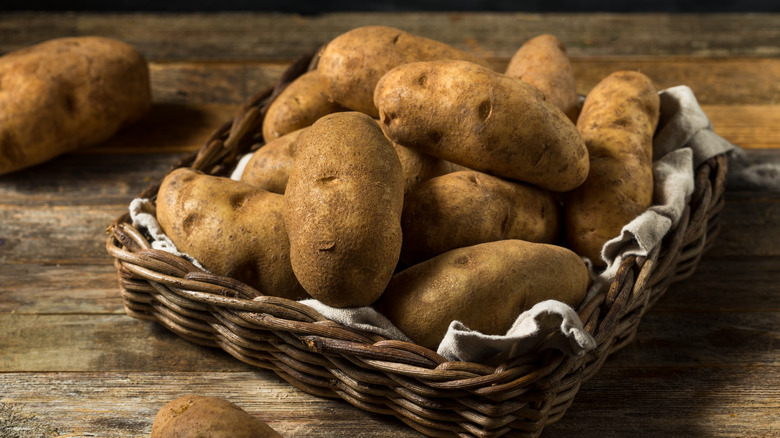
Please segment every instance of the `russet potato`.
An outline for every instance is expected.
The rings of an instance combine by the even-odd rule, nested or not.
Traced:
[[[339,307],[367,306],[374,302],[383,291],[397,264],[402,242],[400,219],[402,209],[404,185],[400,161],[392,145],[372,118],[360,112],[339,112],[322,117],[298,137],[295,148],[295,157],[285,193],[284,221],[289,235],[292,267],[301,284],[311,296],[330,306]]]

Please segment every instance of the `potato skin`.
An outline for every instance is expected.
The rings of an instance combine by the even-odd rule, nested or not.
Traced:
[[[256,187],[273,193],[284,194],[294,160],[293,155],[294,144],[298,137],[306,128],[301,128],[270,141],[255,151],[249,160],[241,176],[241,181]]]
[[[505,75],[521,79],[538,88],[546,97],[566,114],[575,123],[579,110],[579,98],[577,93],[574,73],[564,45],[555,35],[543,34],[526,41],[515,53],[511,59],[505,71]]]
[[[381,78],[375,90],[375,102],[380,111],[380,118],[385,134],[393,141],[469,168],[509,179],[528,182],[553,191],[566,191],[574,189],[583,182],[588,172],[588,157],[587,150],[574,124],[536,88],[517,78],[512,78],[475,64],[464,61],[445,60],[411,63],[396,67]]]
[[[168,237],[172,240],[179,250],[196,258],[207,269],[216,274],[234,278],[256,288],[263,294],[293,299],[299,299],[308,297],[298,282],[292,270],[289,255],[290,249],[282,214],[284,199],[282,195],[271,193],[232,179],[208,175],[186,168],[179,168],[165,177],[158,192],[157,202],[157,219]]]
[[[402,217],[403,243],[401,259],[406,265],[412,265],[453,249],[493,241],[517,239],[541,243],[557,243],[561,232],[561,218],[560,207],[551,193],[532,185],[508,181],[476,171],[460,171],[433,178],[421,184],[405,197]]]
[[[605,242],[620,235],[621,228],[651,206],[653,193],[652,154],[652,142],[659,116],[659,95],[651,80],[642,73],[630,71],[619,71],[607,76],[588,94],[577,124],[589,150],[590,160],[590,175],[581,187],[565,196],[564,217],[567,245],[579,254],[590,259],[597,266],[605,265],[600,255]]]
[[[293,269],[300,282],[311,296],[330,306],[350,307],[371,305],[382,292],[396,267],[402,242],[400,222],[403,199],[403,180],[400,162],[390,142],[382,133],[375,121],[365,114],[354,112],[341,112],[325,116],[300,135],[296,143],[295,159],[285,194],[284,220],[289,234]]]
[[[516,240],[504,240],[455,249],[404,270],[394,275],[385,292],[375,305],[376,310],[385,316],[414,342],[435,351],[452,320],[459,320],[471,329],[494,335],[504,334],[520,314],[537,303],[549,299],[556,299],[577,308],[583,300],[590,282],[588,270],[580,257],[564,247]]]
[[[254,417],[230,401],[218,397],[194,395],[190,395],[177,398],[165,404],[156,414],[152,427],[151,438],[265,438],[282,437],[264,421]]]
[[[311,125],[322,116],[332,113],[345,110],[342,106],[332,101],[326,93],[322,84],[319,71],[314,70],[305,73],[291,82],[270,105],[264,118],[262,130],[264,139],[267,143],[286,134]]]
[[[106,140],[122,128],[142,118],[151,109],[151,95],[148,68],[144,58],[131,46],[115,40],[98,37],[71,37],[51,40],[6,54],[0,58],[0,175],[44,162],[67,152],[96,145]]]
[[[477,54],[461,50],[444,43],[385,26],[364,26],[349,31],[337,37],[327,44],[320,56],[317,67],[320,72],[326,91],[333,100],[350,109],[362,112],[377,118],[378,111],[373,101],[373,93],[377,82],[381,76],[394,67],[410,62],[440,59],[459,59],[466,60],[489,67],[488,62]]]

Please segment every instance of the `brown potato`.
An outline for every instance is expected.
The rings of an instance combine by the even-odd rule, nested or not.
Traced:
[[[403,199],[403,179],[400,161],[391,144],[371,117],[357,112],[339,112],[323,117],[300,135],[296,143],[295,159],[285,194],[284,218],[290,239],[292,267],[300,282],[311,296],[330,306],[339,307],[367,306],[374,302],[383,291],[397,264],[402,241],[400,222]]]
[[[460,171],[433,178],[423,183],[405,197],[402,218],[403,241],[401,260],[409,266],[453,249],[499,240],[517,239],[541,243],[557,243],[560,236],[561,226],[560,207],[550,192],[528,184],[511,182],[476,171]]]
[[[463,59],[489,67],[488,62],[479,55],[461,50],[441,42],[408,33],[394,28],[383,26],[367,26],[354,29],[339,36],[327,44],[320,56],[317,67],[320,72],[326,91],[331,98],[345,107],[368,114],[375,118],[379,116],[373,100],[374,89],[381,76],[394,67],[410,62],[440,59]]]
[[[588,157],[587,150],[574,124],[536,88],[519,79],[506,76],[470,62],[446,60],[410,63],[395,68],[382,77],[376,87],[375,100],[385,134],[393,141],[469,168],[509,179],[525,181],[553,191],[573,190],[583,182],[588,172]]]
[[[207,175],[187,168],[179,168],[165,177],[158,192],[157,202],[157,218],[166,234],[181,251],[195,258],[207,269],[213,273],[234,278],[256,288],[263,294],[293,299],[299,299],[308,297],[296,279],[291,266],[289,254],[290,249],[282,214],[284,199],[282,195],[271,193],[231,179]]]
[[[579,97],[577,93],[574,73],[563,43],[553,35],[543,34],[528,40],[512,57],[505,71],[505,75],[519,78],[538,88],[548,99],[565,113],[570,120],[576,121],[579,110]]]
[[[318,70],[314,70],[305,73],[291,82],[270,105],[264,118],[262,128],[264,141],[267,143],[286,134],[311,125],[322,116],[332,113],[346,110],[342,106],[332,101],[325,92]]]
[[[247,163],[241,176],[241,181],[273,193],[284,194],[289,177],[289,173],[293,163],[293,152],[294,144],[301,132],[308,128],[303,128],[284,135],[267,143],[255,151]]]
[[[404,178],[404,194],[405,196],[421,183],[435,177],[454,172],[468,169],[465,167],[401,145],[391,141],[402,165],[402,171]]]
[[[191,395],[177,398],[164,405],[155,416],[151,433],[151,438],[273,438],[282,436],[262,420],[254,417],[234,403],[224,399],[210,396]]]
[[[589,273],[581,258],[568,249],[558,246],[514,240],[504,240],[455,249],[404,270],[393,276],[385,292],[375,305],[376,310],[385,316],[418,345],[435,350],[445,334],[451,321],[459,320],[471,329],[490,335],[502,335],[508,330],[519,315],[539,302],[551,299],[559,300],[575,308],[581,304],[590,283]]]
[[[588,258],[597,266],[603,266],[605,262],[601,258],[602,247],[607,241],[618,236],[624,226],[644,211],[651,205],[653,194],[652,149],[653,137],[659,117],[659,95],[651,80],[640,72],[623,71],[612,74],[600,82],[587,96],[577,125],[588,148],[590,157],[590,174],[582,186],[565,197],[564,216],[567,245],[580,255]]]
[[[144,59],[135,49],[121,42],[101,37],[72,37],[51,40],[0,56],[0,166],[0,175],[44,162],[67,152],[99,144],[115,134],[118,130],[142,118],[151,109],[151,95],[148,68]]]

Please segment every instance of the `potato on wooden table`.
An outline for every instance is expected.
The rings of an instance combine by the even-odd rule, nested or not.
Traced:
[[[177,398],[164,405],[156,414],[152,427],[151,438],[269,438],[282,437],[273,428],[263,421],[253,416],[235,404],[225,399],[211,396],[191,395]]]
[[[373,100],[375,86],[382,75],[394,67],[410,62],[443,59],[459,59],[466,60],[489,67],[489,63],[480,55],[455,48],[445,43],[416,35],[387,26],[364,26],[349,31],[335,38],[326,45],[322,51],[316,67],[320,74],[327,93],[336,102],[350,109],[368,114],[377,119],[378,112]]]
[[[195,258],[212,273],[237,279],[259,290],[262,294],[294,299],[308,298],[294,275],[289,258],[290,249],[282,214],[285,197],[227,178],[208,175],[186,168],[180,168],[167,175],[160,187],[157,198],[157,218],[166,234],[181,251]]]
[[[51,40],[0,56],[0,175],[44,162],[67,152],[96,145],[106,140],[122,128],[142,118],[150,109],[152,104],[147,63],[139,52],[125,43],[103,37],[71,37]]]
[[[295,158],[285,194],[284,220],[289,235],[292,267],[301,284],[311,296],[330,306],[339,307],[367,306],[374,302],[385,288],[398,262],[402,241],[400,220],[402,209],[404,185],[400,161],[391,143],[370,116],[357,112],[341,112],[324,116],[303,132],[296,141]]]
[[[507,76],[468,61],[445,60],[410,63],[394,68],[382,77],[376,87],[374,100],[379,110],[383,131],[393,141],[476,170],[510,179],[528,182],[553,191],[569,191],[582,184],[588,173],[588,152],[577,129],[561,110],[547,100],[539,90],[520,79]]]
[[[408,268],[394,275],[385,292],[375,305],[376,310],[384,315],[412,340],[422,346],[435,350],[445,334],[451,321],[459,320],[471,329],[490,335],[502,335],[509,329],[519,315],[541,301],[556,299],[576,308],[583,300],[590,282],[588,270],[580,257],[564,247],[518,240],[502,240],[452,250]]]
[[[529,184],[508,181],[477,171],[460,171],[433,178],[421,184],[405,197],[402,218],[403,241],[401,260],[409,266],[453,249],[499,240],[517,239],[542,243],[557,243],[560,237],[561,225],[561,213],[557,201],[550,192]]]
[[[602,246],[609,240],[618,236],[624,226],[651,206],[653,195],[652,151],[653,137],[658,122],[660,100],[657,90],[650,79],[640,72],[620,71],[607,76],[589,92],[578,120],[577,125],[588,148],[590,159],[590,174],[582,186],[565,196],[564,217],[567,245],[580,255],[589,258],[597,267],[605,264],[601,257]]]

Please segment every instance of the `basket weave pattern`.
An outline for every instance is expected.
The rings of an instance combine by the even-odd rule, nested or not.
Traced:
[[[670,284],[691,276],[703,252],[710,246],[718,232],[718,214],[722,208],[727,166],[726,158],[720,155],[702,164],[696,171],[695,190],[679,224],[648,257],[630,257],[624,260],[608,291],[592,298],[583,307],[579,317],[597,342],[597,348],[581,357],[569,357],[555,350],[546,351],[534,364],[507,362],[496,367],[477,363],[448,361],[435,352],[411,343],[385,339],[378,335],[341,326],[298,302],[266,295],[234,279],[210,274],[184,259],[152,248],[144,231],[134,227],[126,213],[108,228],[107,250],[114,258],[119,280],[119,287],[128,316],[158,322],[183,338],[199,345],[220,348],[247,364],[271,370],[297,388],[314,395],[340,398],[366,411],[394,416],[428,436],[538,436],[546,425],[561,419],[581,386],[599,370],[608,356],[633,341],[642,315],[664,294]],[[238,157],[253,148],[266,107],[286,84],[309,68],[311,57],[304,57],[287,71],[277,87],[258,94],[233,119],[218,129],[200,150],[170,167],[190,167],[214,175],[225,175],[234,166]],[[149,187],[139,196],[154,199],[160,182]]]

